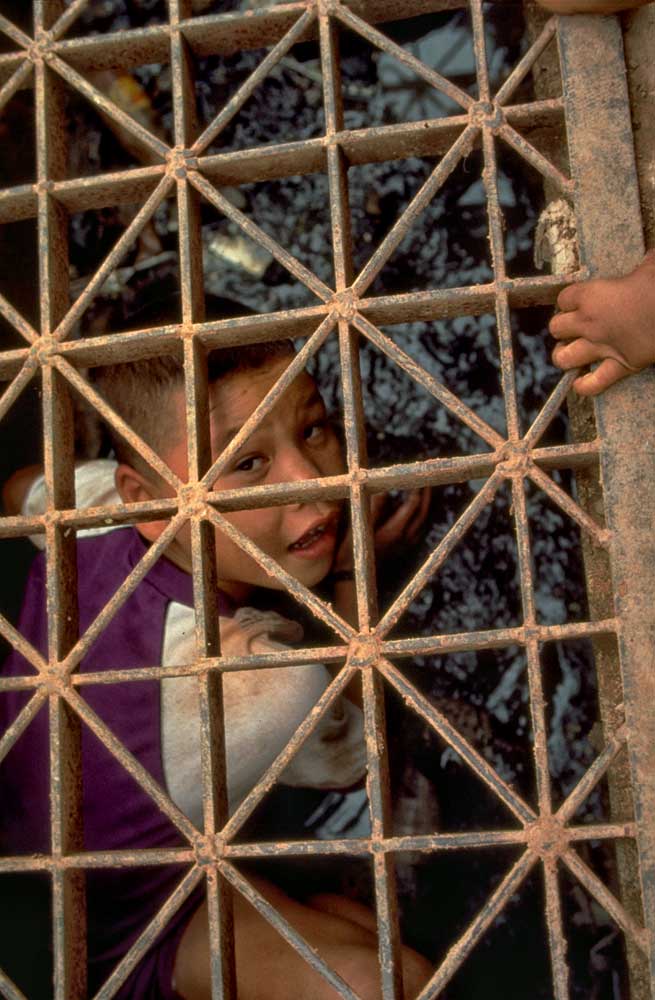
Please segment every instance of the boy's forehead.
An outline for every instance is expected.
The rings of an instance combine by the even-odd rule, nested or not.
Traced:
[[[220,435],[232,436],[245,422],[288,367],[294,357],[285,357],[272,360],[255,369],[246,369],[232,372],[209,386],[209,409],[212,426]],[[302,371],[291,383],[279,399],[269,416],[295,412],[299,408],[321,399],[316,383],[307,371]]]

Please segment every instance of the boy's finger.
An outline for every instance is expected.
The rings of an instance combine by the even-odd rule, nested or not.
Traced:
[[[407,526],[406,533],[409,541],[415,541],[425,521],[429,509],[431,498],[431,487],[424,487],[418,491],[419,497],[419,504],[411,520]]]
[[[553,351],[552,358],[554,364],[561,369],[566,370],[582,367],[600,359],[602,355],[597,345],[592,344],[586,339],[579,338],[568,343],[557,344]]]
[[[578,284],[574,284],[566,287],[559,294],[557,300],[557,307],[562,312],[567,312],[576,310],[579,306],[582,290],[582,286]]]
[[[574,14],[578,13],[587,14],[610,14],[617,13],[646,5],[651,0],[539,0],[540,4],[551,12],[559,14]]]
[[[383,545],[391,544],[399,540],[403,536],[408,522],[411,518],[420,499],[412,492],[381,526],[376,532],[376,541],[379,545]]]
[[[573,387],[580,396],[594,396],[600,394],[612,385],[631,374],[626,368],[614,359],[605,359],[595,370],[581,377],[573,383]]]
[[[379,493],[371,495],[370,499],[370,514],[373,524],[376,523],[385,505],[387,497],[387,493]]]
[[[555,339],[562,340],[571,340],[581,335],[582,331],[583,323],[578,312],[557,313],[551,320],[549,324],[549,332]]]

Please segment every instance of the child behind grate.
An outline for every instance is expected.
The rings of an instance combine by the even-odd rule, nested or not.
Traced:
[[[199,829],[203,828],[197,680],[189,676],[156,681],[90,685],[79,689],[88,703]],[[190,529],[188,521],[83,658],[81,672],[193,662],[195,652]],[[272,762],[332,679],[321,664],[228,674],[224,680],[229,803],[232,811]],[[238,452],[213,487],[236,488],[330,476],[344,471],[341,448],[313,379],[304,371]],[[353,618],[354,600],[350,544],[341,538],[342,503],[322,500],[227,514],[226,518],[305,586],[313,587],[338,569],[333,604],[342,617]],[[83,725],[84,845],[86,851],[176,847],[185,844],[179,832],[99,741]],[[95,369],[93,380],[98,391],[184,482],[188,478],[183,365],[178,358],[164,357]],[[184,869],[158,868],[87,871],[90,988],[95,993],[179,882]],[[258,889],[362,998],[380,996],[375,917],[366,907],[335,894],[321,894],[301,904],[261,877],[249,876]],[[123,998],[211,996],[208,921],[203,882],[182,905],[116,995]],[[216,531],[221,647],[226,655],[272,652],[303,636],[299,624],[247,606],[258,588],[279,587],[240,547]],[[239,998],[333,997],[337,994],[238,893],[234,893],[236,965]],[[293,359],[293,345],[286,341],[210,352],[209,359],[209,411],[213,454],[218,455]],[[2,778],[2,795],[8,807],[5,850],[49,851],[47,715],[41,712],[12,751],[12,767]],[[322,788],[348,787],[364,778],[365,766],[361,711],[348,700],[340,697],[281,776],[284,783]],[[153,521],[88,536],[78,541],[80,631],[87,628],[169,522]],[[77,504],[94,505],[119,501],[136,502],[176,493],[122,438],[110,432],[117,461],[90,461],[76,470]],[[30,572],[19,629],[43,654],[48,655],[42,554]],[[425,515],[427,492],[411,495],[384,525],[386,535],[413,538]],[[428,963],[405,947],[403,965],[407,997],[415,996],[428,977]],[[172,307],[168,302],[135,317],[132,325],[142,328],[170,322]],[[23,508],[34,512],[44,504],[42,476],[31,483]],[[7,697],[2,732],[27,700],[18,691]],[[5,674],[29,674],[32,668],[15,652],[4,667]]]

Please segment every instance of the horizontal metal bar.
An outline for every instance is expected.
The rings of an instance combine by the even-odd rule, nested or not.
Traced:
[[[597,622],[579,622],[550,626],[522,626],[448,635],[436,635],[414,638],[383,641],[382,648],[385,655],[397,657],[449,655],[453,653],[486,649],[503,648],[514,645],[524,646],[535,639],[540,642],[567,641],[615,634],[619,626],[615,619],[609,619]]]
[[[360,838],[231,844],[222,845],[220,853],[229,860],[251,860],[275,856],[294,857],[369,857],[379,852],[396,854],[417,853],[422,854],[480,849],[527,844],[531,834],[524,829],[514,830],[444,833],[425,835],[390,837],[380,839]],[[198,858],[194,847],[84,852],[60,856],[39,854],[0,857],[0,874],[51,872],[57,870],[82,870],[111,869],[180,864],[194,864]],[[576,827],[565,828],[563,842],[577,843],[586,841],[617,840],[635,837],[635,823],[586,824]]]
[[[331,142],[341,147],[350,166],[418,157],[436,157],[446,153],[468,122],[466,114],[435,119],[336,132]],[[325,139],[317,138],[297,142],[273,143],[238,151],[197,157],[198,171],[219,187],[239,185],[327,171],[327,152]],[[72,213],[116,205],[143,202],[152,192],[166,171],[165,163],[136,167],[94,176],[49,182],[48,191]],[[564,127],[561,100],[518,105],[504,109],[508,122],[517,126],[528,139],[534,129]],[[34,184],[0,189],[0,224],[35,217],[38,209],[38,186]]]
[[[581,622],[551,626],[531,626],[453,634],[441,634],[416,638],[381,641],[381,654],[395,658],[448,655],[457,652],[502,648],[515,645],[522,646],[536,640],[540,642],[568,641],[612,635],[618,631],[619,624],[614,618],[597,622]],[[305,663],[338,663],[343,661],[348,652],[348,645],[338,645],[297,649],[281,650],[274,653],[237,657],[209,657],[184,664],[169,666],[156,666],[73,674],[70,681],[76,688],[91,684],[107,684],[133,682],[179,676],[199,676],[211,670],[226,672],[290,667]],[[0,690],[28,690],[38,687],[43,681],[37,674],[0,679]]]
[[[361,470],[359,477],[371,494],[397,488],[446,485],[487,478],[505,458],[501,451],[447,459],[427,459],[423,462],[406,463],[375,469]],[[351,476],[345,474],[321,479],[251,488],[208,492],[206,501],[223,513],[266,506],[284,505],[292,501],[309,501],[319,499],[347,499],[351,484]],[[173,497],[135,503],[53,511],[48,516],[51,522],[78,530],[97,527],[126,526],[174,517],[178,510],[178,498]],[[536,465],[545,469],[580,469],[594,467],[598,462],[597,442],[535,449],[531,456]],[[41,517],[0,517],[0,538],[12,538],[44,534],[46,524]]]

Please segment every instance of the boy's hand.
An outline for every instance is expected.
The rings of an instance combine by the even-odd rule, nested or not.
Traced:
[[[391,550],[399,545],[411,545],[417,542],[428,512],[431,496],[431,488],[426,487],[408,491],[398,507],[385,517],[384,511],[387,501],[387,493],[376,494],[371,497],[370,514],[374,530],[374,538],[375,552],[378,559],[383,558]],[[338,550],[333,567],[333,571],[351,570],[353,557],[351,532],[349,528]]]
[[[561,292],[557,301],[560,311],[550,322],[550,333],[560,342],[554,349],[552,362],[565,371],[600,361],[597,369],[577,379],[572,386],[580,395],[594,396],[628,375],[643,369],[655,361],[655,251],[651,251],[633,273],[618,279],[597,279],[568,287]]]
[[[546,9],[557,14],[613,14],[645,6],[653,0],[537,0]]]

